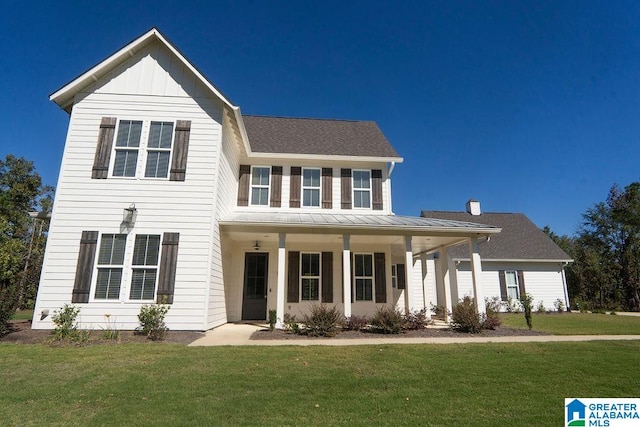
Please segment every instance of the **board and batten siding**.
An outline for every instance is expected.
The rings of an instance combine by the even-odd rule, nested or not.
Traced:
[[[77,95],[71,116],[57,189],[43,270],[35,312],[33,328],[52,328],[51,315],[40,321],[40,314],[44,309],[51,313],[71,301],[80,237],[83,230],[94,230],[100,233],[119,233],[124,208],[135,202],[138,214],[132,234],[162,234],[166,232],[180,232],[174,301],[166,317],[168,328],[175,330],[204,330],[207,309],[206,292],[209,282],[209,265],[211,258],[212,219],[215,211],[214,191],[218,166],[217,161],[222,139],[222,105],[216,98],[196,96],[206,93],[201,84],[187,74],[161,49],[150,48],[136,55],[119,68],[124,72],[110,74],[105,81],[98,81],[92,91]],[[144,162],[139,160],[137,178],[90,179],[101,117],[142,120],[147,127],[150,121],[191,120],[191,127],[186,177],[184,182],[144,178]],[[81,327],[97,329],[104,326],[106,313],[117,329],[132,329],[138,326],[137,317],[142,303],[123,301],[109,302],[95,301],[78,305],[81,309],[79,319]],[[132,252],[133,239],[128,239],[127,256]],[[125,275],[122,286],[128,290],[129,284]],[[97,279],[94,268],[93,283]]]

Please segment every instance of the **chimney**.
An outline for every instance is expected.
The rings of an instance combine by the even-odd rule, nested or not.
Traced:
[[[480,215],[481,214],[480,203],[479,201],[472,199],[471,199],[467,202],[466,207],[466,211],[470,214],[476,216]]]

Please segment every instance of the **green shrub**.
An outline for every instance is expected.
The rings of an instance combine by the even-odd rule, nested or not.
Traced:
[[[405,317],[397,308],[385,306],[377,309],[371,320],[372,331],[385,334],[399,334],[405,327],[406,321]]]
[[[303,333],[312,336],[319,336],[328,337],[335,336],[341,327],[342,315],[336,308],[334,305],[330,307],[324,304],[317,305],[313,304],[310,310],[310,315],[304,315],[302,323],[304,324]]]
[[[520,302],[523,308],[526,322],[530,331],[532,328],[532,308],[533,296],[528,293],[523,293],[520,297]]]
[[[272,309],[270,310],[269,311],[269,327],[270,331],[273,331],[275,328],[277,321],[277,311],[273,309]]]
[[[536,309],[538,313],[546,313],[546,309],[542,300],[538,303],[538,304]]]
[[[170,308],[170,306],[159,304],[146,305],[146,304],[141,307],[138,317],[140,324],[138,330],[152,340],[163,340],[168,329],[164,321],[165,316]]]
[[[284,326],[284,330],[295,334],[299,334],[301,331],[295,315],[290,315],[289,313],[285,313],[284,316],[283,322]]]
[[[55,310],[52,316],[52,320],[55,326],[54,331],[53,330],[55,340],[62,340],[68,338],[72,339],[77,336],[77,317],[80,312],[80,308],[73,306],[75,305],[64,304],[60,310]]]
[[[447,310],[445,306],[437,305],[432,304],[434,303],[430,303],[430,309],[433,314],[433,317],[444,321],[449,320],[447,319],[450,314]]]
[[[522,311],[522,307],[519,301],[510,297],[509,296],[505,306],[507,312],[510,313],[519,313]]]
[[[499,297],[494,297],[491,299],[485,298],[485,308],[486,312],[481,318],[482,324],[482,328],[492,330],[501,325],[501,321],[499,317],[499,313],[502,305]]]
[[[102,335],[103,339],[110,340],[117,340],[119,336],[119,331],[115,328],[115,324],[111,319],[111,315],[109,314],[105,314],[104,316],[106,320],[107,325],[106,328],[103,328]]]
[[[430,324],[430,319],[428,319],[426,313],[426,309],[422,309],[422,310],[410,312],[404,315],[405,319],[404,329],[409,330],[418,330],[426,328],[427,325]]]
[[[356,316],[352,315],[343,319],[343,329],[348,330],[359,331],[365,329],[369,325],[370,321],[366,316]]]
[[[475,305],[474,299],[468,296],[466,296],[453,307],[452,313],[451,328],[455,331],[469,333],[478,333],[482,328],[483,319],[480,317]]]
[[[556,312],[562,313],[564,311],[565,307],[565,306],[564,302],[560,299],[558,297],[554,303],[554,307]]]

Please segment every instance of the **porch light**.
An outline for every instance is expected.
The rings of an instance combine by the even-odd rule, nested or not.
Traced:
[[[260,248],[260,246],[259,241],[255,241],[254,247],[253,245],[254,250],[258,251]]]
[[[135,223],[137,216],[137,210],[135,206],[135,203],[132,203],[129,207],[124,209],[123,214],[123,222],[129,225],[129,226],[133,226]]]

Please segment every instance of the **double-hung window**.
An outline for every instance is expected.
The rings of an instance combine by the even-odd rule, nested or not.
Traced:
[[[392,288],[397,288],[397,268],[396,264],[392,264],[391,269],[392,269],[391,272]]]
[[[373,301],[373,254],[354,254],[354,272],[355,294],[355,301]]]
[[[512,299],[517,300],[519,299],[519,287],[517,275],[517,271],[506,271],[505,274],[506,283],[507,291],[507,296]]]
[[[157,274],[160,244],[160,235],[136,235],[135,240],[132,263],[132,273],[131,284],[129,300],[153,300],[155,296]]]
[[[270,171],[270,167],[252,167],[251,182],[251,205],[261,205],[266,206],[269,202],[269,193]]]
[[[371,171],[367,170],[353,170],[353,204],[355,208],[371,208]]]
[[[319,299],[320,289],[320,253],[301,253],[301,299],[304,301],[316,301]]]
[[[312,169],[304,168],[302,172],[303,183],[302,187],[303,193],[303,207],[320,207],[321,169]]]
[[[119,300],[120,296],[120,291],[122,279],[126,242],[126,234],[103,234],[98,255],[97,278],[94,296],[95,299]]]
[[[160,122],[152,121],[150,125],[149,135],[147,147],[147,155],[145,173],[145,177],[158,178],[167,178],[168,174],[172,143],[174,122]]]
[[[135,177],[142,129],[142,121],[124,120],[120,120],[118,128],[115,150],[115,159],[113,171],[113,176],[120,177]]]

